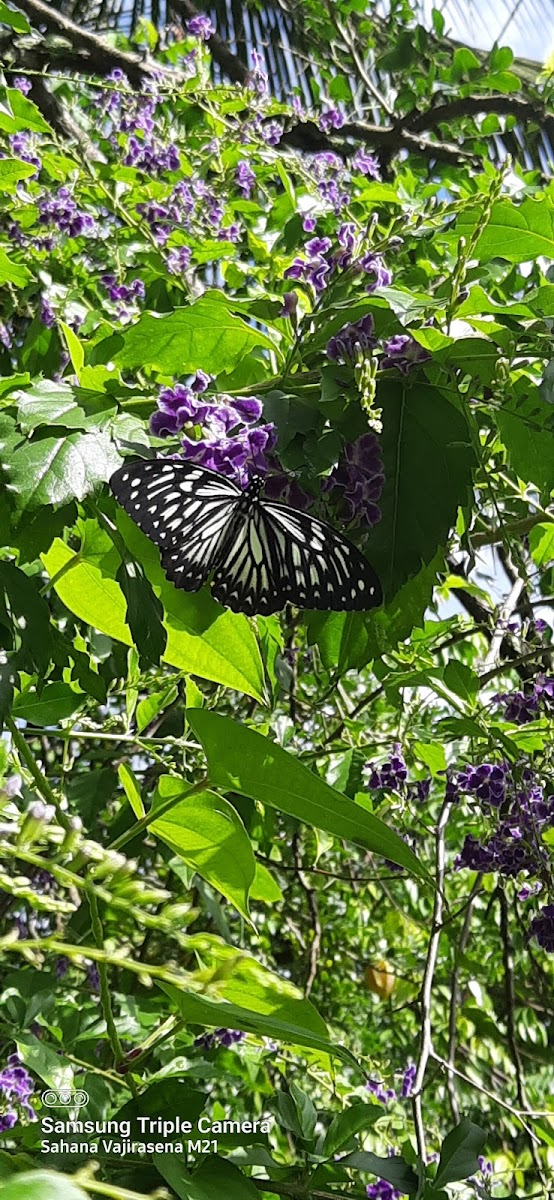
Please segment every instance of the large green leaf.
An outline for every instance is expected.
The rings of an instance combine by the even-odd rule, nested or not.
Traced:
[[[554,204],[547,195],[539,199],[527,197],[519,204],[508,198],[501,199],[494,204],[490,218],[475,247],[474,256],[483,263],[495,257],[515,263],[530,261],[542,256],[550,259],[554,258]],[[460,214],[453,231],[456,241],[462,236],[469,238],[481,214],[481,209],[468,208]]]
[[[14,495],[14,504],[16,511],[35,509],[47,504],[63,504],[75,498],[81,500],[93,491],[98,483],[107,481],[121,463],[121,458],[104,430],[87,433],[76,432],[57,437],[45,436],[32,441],[28,441],[19,446],[4,465],[7,485]]]
[[[468,1178],[478,1170],[478,1157],[482,1150],[487,1139],[486,1132],[468,1119],[464,1119],[448,1134],[443,1143],[436,1178],[434,1182],[436,1187],[441,1187],[449,1183]]]
[[[121,368],[150,367],[164,374],[180,376],[201,368],[215,376],[232,370],[257,348],[275,349],[274,343],[262,332],[232,313],[221,300],[207,293],[188,307],[176,309],[168,315],[144,313],[136,323],[122,332],[123,347],[115,356],[115,360]]]
[[[10,259],[3,248],[0,248],[0,286],[9,283],[17,287],[23,287],[29,282],[32,277],[30,272],[24,265],[17,263]]]
[[[525,483],[532,482],[547,494],[554,486],[554,425],[552,405],[543,399],[539,390],[528,379],[518,381],[517,389],[520,394],[512,399],[495,413],[496,422],[508,454],[511,466]]]
[[[383,408],[383,431],[381,443],[385,474],[385,483],[380,503],[382,518],[371,535],[368,556],[380,577],[386,598],[392,598],[410,576],[417,574],[423,565],[431,562],[439,547],[444,546],[456,518],[458,507],[467,503],[475,457],[471,444],[471,434],[465,415],[436,388],[418,383],[413,385],[400,382],[383,384],[378,391],[379,406]]]
[[[217,1155],[205,1156],[198,1168],[191,1177],[183,1164],[170,1155],[154,1155],[154,1162],[162,1176],[171,1187],[180,1200],[223,1200],[259,1200],[260,1192],[253,1182],[243,1174],[235,1164]]]
[[[402,866],[412,874],[426,878],[426,872],[404,841],[371,813],[331,787],[282,748],[257,732],[209,710],[189,709],[187,714],[190,725],[202,742],[208,761],[210,782],[227,790],[235,791],[276,808],[302,822],[379,854]]]
[[[0,1185],[0,1192],[1,1200],[88,1200],[87,1193],[71,1181],[68,1177],[53,1171],[40,1170],[18,1174]]]
[[[155,594],[163,605],[168,636],[166,659],[194,674],[217,681],[253,696],[262,701],[264,697],[264,670],[258,643],[248,618],[222,608],[212,597],[208,589],[193,594],[177,588],[167,580],[160,564],[159,551],[122,510],[118,514],[118,526],[131,553],[141,564]],[[167,656],[177,636],[182,647],[183,661],[178,663]],[[184,659],[185,648],[188,658],[188,666]]]
[[[178,668],[262,699],[263,669],[256,641],[246,618],[221,609],[208,595],[198,596],[176,591],[155,563],[145,564],[146,573],[164,608],[164,623],[168,640],[163,660]],[[84,522],[85,540],[81,553],[76,555],[58,538],[42,558],[51,579],[65,567],[66,573],[56,581],[55,590],[68,609],[92,627],[128,645],[133,642],[126,620],[126,600],[115,578],[121,561],[109,537],[93,522]],[[158,554],[145,537],[144,541],[156,559]]]
[[[150,829],[201,876],[229,899],[244,916],[248,917],[248,894],[257,869],[251,844],[240,816],[228,801],[212,792],[207,791],[182,800],[150,825]],[[159,779],[153,801],[154,808],[174,797],[182,796],[185,786],[178,777],[166,775]]]

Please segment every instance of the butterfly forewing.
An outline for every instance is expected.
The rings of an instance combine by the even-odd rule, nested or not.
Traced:
[[[110,484],[116,498],[142,530],[160,548],[162,565],[167,575],[176,585],[190,591],[198,590],[207,579],[213,568],[218,545],[241,495],[240,490],[230,481],[194,464],[170,460],[150,460],[123,467],[111,477]]]

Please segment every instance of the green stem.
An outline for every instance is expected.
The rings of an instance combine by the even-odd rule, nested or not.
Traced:
[[[48,580],[40,590],[40,595],[44,595],[53,588],[55,588],[59,581],[71,570],[78,565],[81,560],[82,550],[79,550]]]
[[[116,1027],[112,1008],[107,963],[103,961],[98,961],[98,971],[100,982],[100,1000],[116,1069],[124,1060],[124,1054]],[[87,883],[86,890],[90,909],[92,930],[97,947],[103,951],[104,947],[103,929],[100,917],[97,897],[93,887]],[[134,1096],[138,1094],[134,1080],[130,1077],[128,1081]]]
[[[70,819],[63,809],[48,780],[38,766],[20,731],[12,718],[8,717],[6,721],[6,727],[9,731],[19,755],[31,774],[38,790],[46,803],[54,807],[60,825],[68,832],[71,828]]]

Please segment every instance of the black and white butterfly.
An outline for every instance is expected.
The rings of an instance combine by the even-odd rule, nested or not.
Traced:
[[[283,504],[262,499],[263,479],[255,475],[244,491],[227,478],[190,462],[159,458],[122,466],[112,477],[109,484],[117,500],[148,537],[160,548],[163,570],[176,587],[195,592],[212,576],[212,591],[216,600],[237,612],[266,615],[282,609],[287,602],[303,608],[340,611],[367,610],[382,603],[381,587],[376,573],[359,550],[328,524]]]

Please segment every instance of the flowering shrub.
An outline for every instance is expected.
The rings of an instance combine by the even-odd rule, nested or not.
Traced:
[[[364,1195],[384,1199],[547,1194],[551,1133],[550,997],[554,942],[552,735],[554,691],[550,605],[554,541],[550,251],[554,206],[547,183],[526,162],[496,165],[494,142],[520,81],[503,46],[482,62],[443,39],[438,12],[433,36],[392,5],[389,55],[375,42],[368,49],[392,84],[380,125],[368,125],[350,88],[370,33],[358,8],[339,2],[335,27],[316,5],[320,46],[354,25],[356,54],[341,76],[320,62],[320,102],[308,110],[305,96],[277,97],[261,46],[234,70],[239,84],[211,75],[210,52],[227,62],[212,15],[186,10],[183,27],[165,31],[151,59],[122,58],[123,34],[107,46],[106,76],[48,74],[54,105],[43,113],[21,14],[7,20],[20,61],[6,66],[0,125],[0,406],[2,551],[0,558],[0,934],[2,966],[0,1133],[18,1171],[42,1153],[38,1123],[52,1079],[87,1095],[82,1118],[111,1122],[127,1111],[268,1122],[272,1131],[172,1155],[104,1153],[93,1188],[121,1200],[170,1186],[178,1195]],[[222,608],[206,586],[194,594],[168,582],[154,546],[117,505],[107,484],[122,463],[155,455],[196,463],[245,487],[262,475],[265,494],[341,529],[369,559],[383,587],[383,604],[366,612],[293,610],[252,618]],[[550,75],[517,108],[518,123],[552,105]],[[81,1147],[70,1159],[79,1191],[88,1187],[90,1162]],[[176,493],[162,516],[180,527],[174,554],[187,547]],[[363,986],[371,963],[385,965],[387,987]],[[324,569],[326,546],[314,538],[305,553]]]

